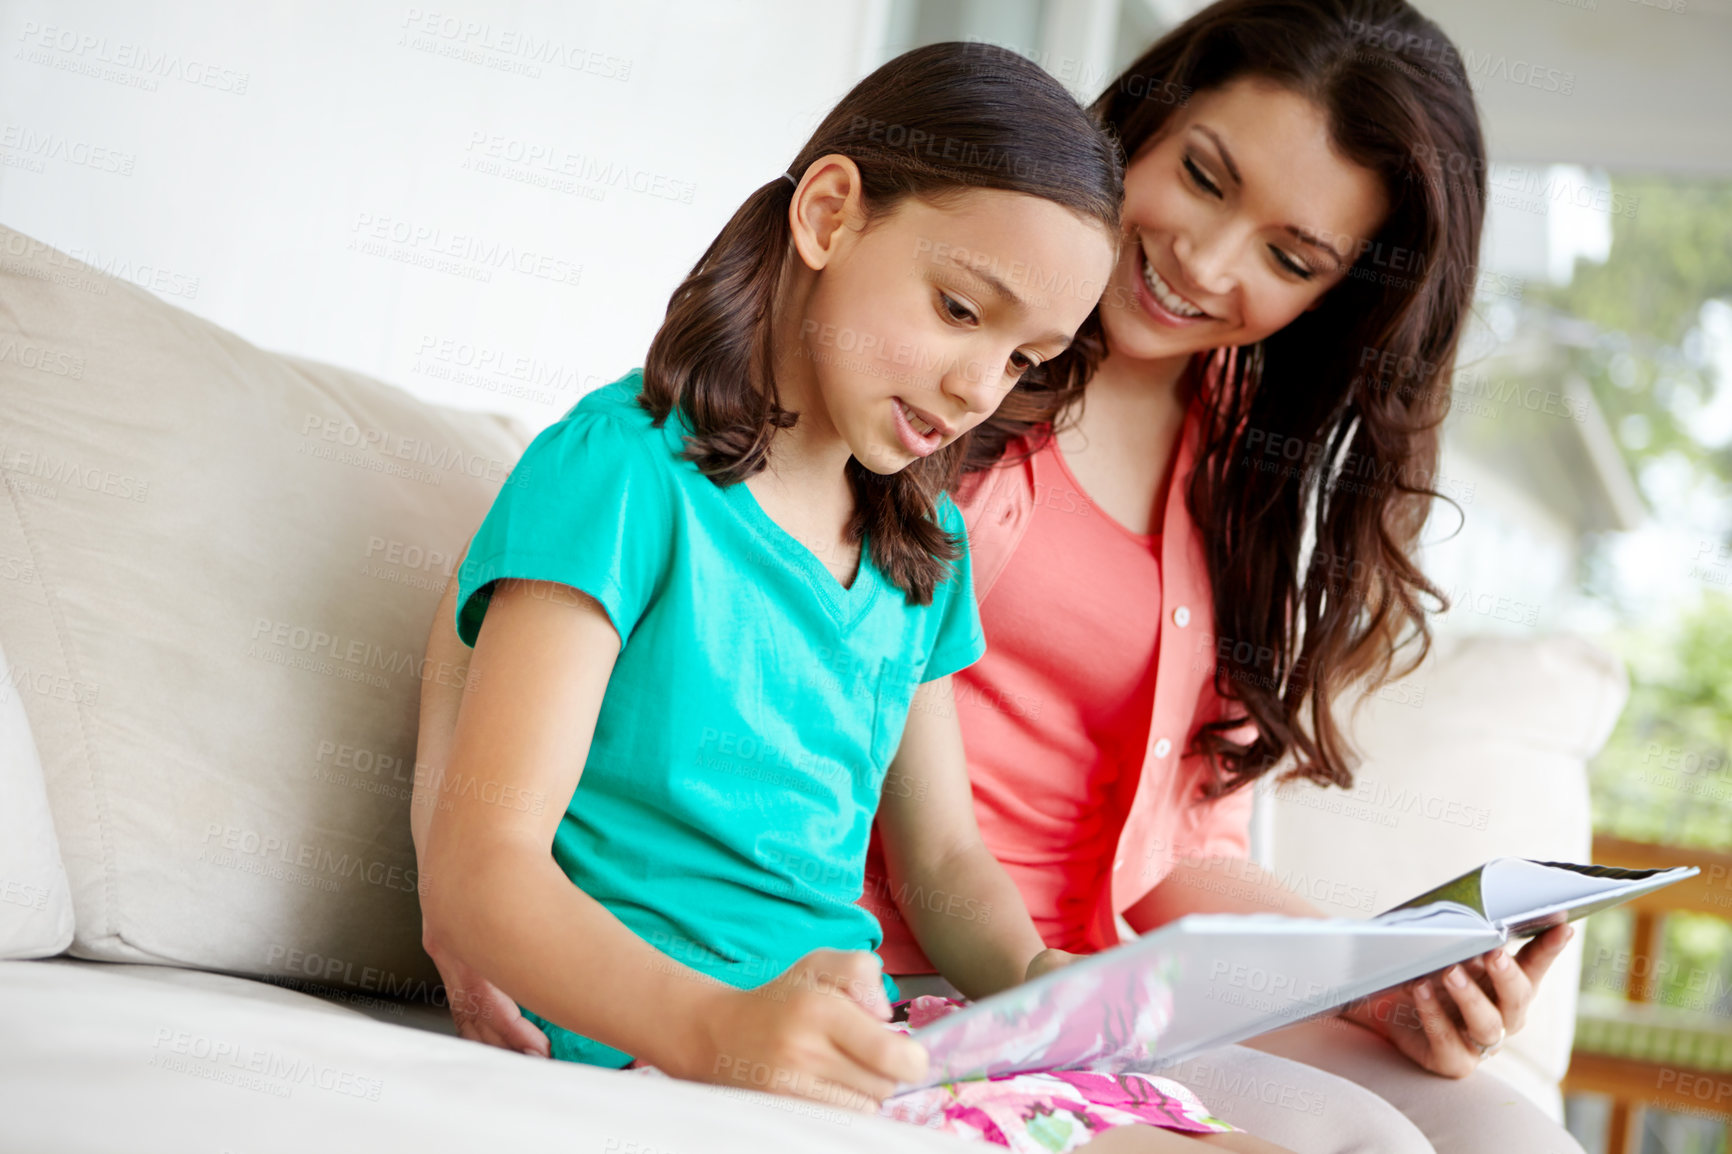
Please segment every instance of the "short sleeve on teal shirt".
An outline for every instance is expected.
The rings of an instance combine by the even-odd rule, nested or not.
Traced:
[[[657,465],[644,438],[604,408],[577,408],[542,432],[528,445],[473,539],[460,571],[457,628],[460,639],[473,648],[491,595],[490,582],[506,577],[560,582],[589,594],[603,606],[624,644],[651,598],[667,559],[671,511],[665,471]]]
[[[937,503],[941,526],[964,542],[964,554],[954,562],[953,576],[934,592],[941,615],[936,638],[919,679],[923,682],[937,679],[971,665],[984,655],[986,645],[972,582],[971,555],[967,548],[965,524],[961,512],[946,492]]]

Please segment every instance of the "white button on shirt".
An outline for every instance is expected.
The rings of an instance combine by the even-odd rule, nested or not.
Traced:
[[[1190,612],[1188,607],[1182,605],[1175,608],[1172,615],[1173,619],[1175,625],[1181,628],[1187,627],[1190,619]]]
[[[1153,750],[1154,754],[1157,759],[1162,759],[1168,756],[1172,748],[1171,742],[1165,738],[1159,738],[1155,744]]]

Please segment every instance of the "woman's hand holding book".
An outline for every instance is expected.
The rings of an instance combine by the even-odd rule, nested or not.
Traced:
[[[1356,1002],[1340,1011],[1342,1017],[1381,1034],[1412,1061],[1431,1072],[1450,1078],[1465,1077],[1523,1025],[1539,984],[1574,932],[1573,927],[1561,924],[1532,939],[1513,957],[1499,948],[1461,964]]]

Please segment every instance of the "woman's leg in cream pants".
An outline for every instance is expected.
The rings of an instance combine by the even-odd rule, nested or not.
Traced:
[[[1391,1104],[1418,1126],[1437,1154],[1479,1154],[1490,1151],[1519,1151],[1523,1154],[1584,1154],[1578,1142],[1523,1094],[1490,1074],[1477,1072],[1462,1079],[1447,1079],[1419,1068],[1384,1039],[1366,1029],[1337,1019],[1319,1019],[1290,1026],[1247,1042],[1243,1045],[1342,1077]],[[1219,1112],[1220,1116],[1238,1123],[1230,1114]],[[1210,1103],[1199,1087],[1199,1096]]]
[[[1434,1154],[1420,1129],[1378,1095],[1350,1081],[1317,1068],[1240,1045],[1217,1048],[1157,1072],[1190,1088],[1211,1112],[1256,1136],[1300,1154]]]

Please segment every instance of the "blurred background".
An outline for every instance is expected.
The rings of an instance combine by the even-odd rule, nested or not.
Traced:
[[[1163,30],[1201,6],[1192,0],[661,0],[567,3],[470,0],[456,7],[192,0],[171,5],[0,0],[0,221],[268,347],[354,368],[446,405],[511,413],[538,429],[640,361],[672,288],[747,192],[780,174],[818,118],[855,80],[901,50],[946,38],[997,42],[1037,60],[1086,102]],[[1442,632],[1582,633],[1622,656],[1634,694],[1593,774],[1597,860],[1710,862],[1708,898],[1674,909],[1616,911],[1590,920],[1582,996],[1637,1007],[1649,1032],[1599,1046],[1610,1063],[1572,1065],[1568,1120],[1588,1150],[1725,1154],[1732,1103],[1732,1045],[1732,1032],[1732,739],[1732,0],[1420,0],[1464,54],[1495,161],[1475,323],[1456,369],[1441,488],[1453,498],[1428,529],[1425,565],[1454,601]]]

